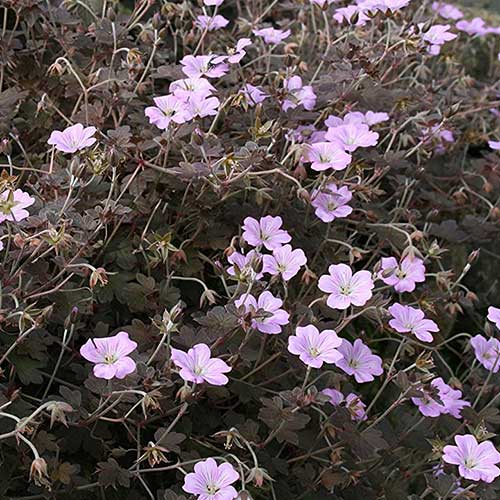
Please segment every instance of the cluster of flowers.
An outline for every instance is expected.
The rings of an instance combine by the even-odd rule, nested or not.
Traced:
[[[115,378],[122,379],[136,370],[136,362],[129,356],[137,347],[137,343],[131,340],[128,333],[122,331],[111,337],[90,339],[80,348],[80,352],[83,357],[94,364],[93,372],[96,377],[109,380]],[[226,385],[229,379],[224,374],[230,372],[232,368],[219,358],[212,358],[210,347],[201,343],[194,346],[186,352],[172,348],[171,357],[172,362],[180,369],[179,374],[183,380],[197,384],[205,382],[212,385]]]
[[[267,289],[258,295],[252,294],[252,285],[267,275],[271,276],[270,285],[279,280],[286,282],[294,278],[308,262],[304,250],[291,247],[292,236],[284,229],[281,217],[268,215],[258,219],[249,216],[243,221],[242,238],[252,249],[246,253],[234,251],[229,255],[227,273],[239,281],[249,284],[248,291],[235,300],[242,324],[267,335],[281,334],[284,326],[290,324],[290,314],[283,308],[284,301]],[[221,104],[209,79],[223,77],[232,65],[240,63],[253,40],[242,37],[226,55],[187,55],[180,61],[185,78],[171,83],[168,95],[154,98],[155,106],[147,107],[145,113],[151,124],[166,131],[170,126],[217,114]],[[318,282],[318,289],[326,294],[326,304],[332,309],[344,311],[351,307],[365,307],[372,297],[376,279],[400,293],[415,291],[416,284],[425,282],[424,260],[408,254],[399,261],[394,257],[383,257],[376,274],[367,270],[355,271],[347,264],[332,264]],[[388,120],[387,113],[370,112],[348,112],[344,117],[330,116],[325,121],[325,130],[308,127],[301,161],[316,171],[340,171],[349,167],[356,149],[376,146],[380,135],[370,128]],[[332,364],[360,383],[366,383],[383,374],[382,360],[359,338],[352,341],[339,337],[335,330],[320,330],[314,325],[297,326],[288,339],[288,351],[297,357],[310,369]],[[137,349],[137,343],[131,340],[127,332],[122,331],[111,337],[89,339],[80,349],[81,355],[93,364],[94,376],[108,380],[125,378],[136,370],[136,363],[130,355]],[[491,482],[500,472],[495,464],[500,462],[500,455],[489,441],[480,443],[471,435],[455,436],[456,445],[444,447],[443,462],[458,465],[460,475],[467,479]],[[186,382],[219,386],[228,384],[231,366],[221,358],[213,357],[209,346],[200,342],[186,351],[172,348],[170,360],[179,370],[179,376]],[[219,464],[210,458],[196,464],[193,472],[185,476],[183,490],[205,499],[230,500],[238,495],[233,485],[240,476],[230,463]],[[424,416],[436,417],[444,413],[462,419],[461,410],[471,404],[462,398],[462,392],[447,384],[440,376],[434,379],[412,401]],[[421,309],[396,302],[389,307],[389,327],[401,334],[412,334],[419,342],[430,343],[440,328]],[[329,182],[311,193],[311,203],[319,219],[327,223],[352,214],[352,192],[346,187]],[[334,19],[363,26],[377,12],[385,13],[406,7],[411,0],[357,0],[356,4],[336,9]],[[53,131],[47,142],[63,153],[73,154],[96,144],[96,128],[75,124],[62,131]],[[313,86],[303,84],[300,76],[285,78],[279,104],[284,112],[300,106],[312,111],[317,101]],[[36,200],[20,190],[9,190],[0,194],[0,221],[19,222],[30,215],[26,209]],[[462,21],[463,14],[450,4],[435,2],[432,7],[443,18],[457,20],[456,28],[471,35],[499,34],[499,28],[488,28],[480,18]],[[499,371],[500,341],[477,334],[471,341],[476,357],[483,367],[495,373]],[[345,406],[355,422],[367,420],[366,406],[353,391],[346,396],[338,389],[328,388],[321,391],[333,406]],[[430,55],[439,55],[442,45],[458,36],[449,32],[450,25],[436,25],[424,30],[423,23],[418,29]],[[214,15],[199,15],[194,24],[204,32],[225,28],[230,21],[215,12],[224,0],[203,0],[206,6],[215,6]],[[252,30],[267,45],[279,45],[291,35],[290,31],[269,27]],[[241,91],[251,106],[258,105],[270,96],[261,88],[246,83]],[[423,138],[437,137],[442,149],[444,142],[454,142],[453,132],[433,125],[423,131]],[[491,307],[487,318],[500,326],[500,309]],[[335,0],[311,0],[323,9]],[[491,149],[500,149],[500,142],[489,141]],[[302,141],[299,131],[295,131],[292,141]]]

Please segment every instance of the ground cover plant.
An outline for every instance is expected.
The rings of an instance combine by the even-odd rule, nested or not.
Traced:
[[[0,497],[11,499],[151,499],[155,500],[346,499],[497,499],[500,494],[499,385],[500,355],[499,242],[500,214],[500,20],[449,3],[408,0],[248,0],[159,1],[3,0],[0,10],[0,279]]]

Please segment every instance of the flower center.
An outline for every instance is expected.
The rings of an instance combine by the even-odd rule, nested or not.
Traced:
[[[333,202],[328,202],[327,204],[327,208],[329,211],[333,211],[337,208],[337,204],[336,203],[332,201]]]
[[[341,295],[349,296],[352,292],[352,290],[350,286],[348,285],[341,285],[339,290]]]
[[[117,360],[117,359],[116,355],[112,354],[106,354],[104,357],[104,363],[109,365],[114,364]]]
[[[215,484],[207,484],[206,488],[209,495],[214,495],[218,492],[220,488]]]
[[[354,369],[357,369],[359,366],[359,364],[357,360],[353,359],[352,358],[349,362],[349,366]]]
[[[464,466],[469,469],[472,469],[476,467],[477,465],[476,461],[473,458],[469,457],[464,460]]]
[[[18,204],[12,199],[6,198],[8,199],[2,200],[0,202],[0,211],[4,214],[9,215],[14,207]]]
[[[320,352],[316,347],[313,346],[309,348],[309,352],[311,356],[311,357],[315,358],[319,356]]]
[[[203,374],[203,367],[199,366],[195,366],[193,372],[194,370],[195,375],[200,376]]]
[[[402,269],[398,269],[395,274],[400,279],[405,279],[407,275]]]

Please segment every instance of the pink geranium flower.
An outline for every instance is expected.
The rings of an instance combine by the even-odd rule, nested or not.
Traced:
[[[3,191],[0,195],[0,223],[5,221],[14,222],[19,222],[30,216],[29,212],[25,209],[35,203],[35,199],[25,192],[20,189],[16,189],[16,191],[8,190]]]
[[[293,354],[298,355],[301,361],[307,365],[314,368],[320,368],[325,363],[335,363],[343,357],[336,348],[342,344],[342,339],[339,338],[334,330],[325,330],[320,333],[316,327],[312,325],[308,325],[304,327],[297,327],[295,335],[289,337],[288,342],[288,351]]]
[[[206,97],[202,95],[193,94],[187,102],[185,109],[187,116],[191,119],[195,117],[199,117],[202,118],[208,116],[213,116],[217,115],[218,110],[220,106],[220,100],[216,97]]]
[[[411,333],[423,342],[431,342],[434,340],[432,334],[429,332],[438,332],[439,330],[438,325],[433,321],[425,318],[424,312],[419,309],[397,303],[394,304],[388,309],[393,318],[389,321],[389,325],[394,329],[400,333]]]
[[[440,124],[429,127],[424,127],[422,130],[421,140],[427,143],[431,141],[435,143],[435,152],[439,154],[443,154],[446,150],[446,143],[450,143],[450,144],[455,142],[455,138],[452,131],[448,129],[444,128]]]
[[[455,39],[457,35],[449,32],[450,25],[442,25],[438,24],[432,26],[426,31],[422,33],[422,40],[428,44],[427,51],[433,55],[438,55],[440,52],[442,44],[443,45],[447,42]],[[419,23],[419,27],[422,29],[424,27],[424,23]]]
[[[307,259],[302,249],[295,249],[294,251],[290,245],[285,245],[282,247],[274,249],[272,255],[263,255],[263,272],[273,275],[280,275],[284,281],[288,281],[296,275],[302,266],[306,264]]]
[[[416,257],[406,256],[399,264],[394,257],[384,258],[381,259],[381,271],[378,276],[385,284],[393,286],[396,291],[400,293],[405,292],[411,292],[415,289],[416,283],[425,282],[425,269],[423,261]]]
[[[284,80],[283,85],[284,88],[287,93],[286,97],[282,103],[282,108],[284,112],[290,109],[294,109],[300,105],[301,105],[307,110],[311,110],[314,108],[316,101],[316,94],[315,94],[312,86],[302,84],[302,80],[300,76],[295,76]]]
[[[163,130],[167,129],[172,122],[179,124],[186,122],[189,118],[189,115],[186,111],[184,102],[174,95],[166,95],[164,96],[153,98],[156,106],[147,107],[145,110],[145,114],[149,119],[150,123],[155,125],[159,128]]]
[[[323,390],[320,392],[329,398],[329,403],[333,405],[334,406],[339,406],[344,400],[344,395],[339,391],[335,389],[332,389],[328,388]]]
[[[347,309],[350,305],[359,306],[365,305],[372,296],[372,290],[374,286],[370,272],[365,270],[353,273],[350,267],[345,264],[338,264],[329,266],[329,275],[324,275],[320,277],[318,285],[319,289],[324,292],[329,294],[327,301],[327,305],[334,309]]]
[[[177,349],[172,348],[171,358],[174,364],[181,369],[179,374],[184,380],[198,384],[206,382],[212,385],[222,386],[228,384],[228,378],[223,374],[231,371],[231,367],[222,360],[218,358],[212,358],[210,349],[206,344],[200,343],[189,349],[187,353]]]
[[[481,335],[477,335],[471,338],[470,342],[474,350],[475,357],[485,369],[494,373],[498,372],[500,368],[500,342],[495,338],[486,338]]]
[[[352,345],[349,341],[343,339],[339,350],[342,355],[341,359],[335,362],[336,366],[341,369],[350,376],[354,376],[355,380],[359,383],[369,382],[374,380],[374,376],[378,376],[383,373],[382,364],[382,359],[378,356],[373,354],[369,347],[363,343],[361,339],[356,339]]]
[[[237,41],[236,47],[234,49],[230,49],[228,56],[227,61],[232,64],[239,63],[243,58],[246,54],[245,48],[250,45],[252,45],[252,41],[248,38],[242,38]]]
[[[456,446],[450,445],[445,446],[443,450],[443,461],[449,464],[458,465],[459,474],[464,478],[474,481],[483,481],[489,483],[493,482],[500,474],[500,470],[495,464],[500,463],[500,454],[490,441],[485,441],[479,444],[474,436],[470,435],[458,435],[454,437]]]
[[[488,144],[491,149],[496,150],[500,150],[500,141],[488,141]],[[500,53],[499,55],[499,60],[500,58]]]
[[[383,112],[379,112],[367,111],[366,113],[358,112],[350,112],[345,115],[343,119],[337,116],[331,115],[324,122],[326,126],[332,128],[343,125],[351,123],[358,123],[370,126],[374,125],[388,121],[390,117],[387,113]]]
[[[89,361],[95,364],[93,371],[94,375],[99,378],[108,379],[116,378],[122,379],[136,370],[136,364],[133,359],[127,356],[137,348],[137,343],[131,340],[127,332],[120,332],[113,337],[89,339],[80,349],[80,354]]]
[[[235,301],[236,308],[243,307],[246,314],[251,313],[251,323],[253,328],[263,333],[270,334],[281,334],[282,326],[288,324],[289,320],[289,315],[285,310],[281,308],[283,301],[278,298],[273,296],[271,292],[265,291],[256,299],[252,294],[245,294]]]
[[[264,101],[268,96],[260,87],[254,86],[250,84],[247,84],[242,87],[241,92],[245,97],[247,101],[248,105],[252,107]]]
[[[56,149],[65,153],[73,153],[91,146],[96,142],[96,138],[93,137],[96,131],[96,127],[85,127],[79,123],[69,127],[62,131],[53,131],[47,141],[49,145],[54,145]]]
[[[254,35],[258,36],[262,38],[266,44],[270,44],[277,45],[290,36],[291,32],[289,29],[285,31],[269,27],[270,28],[265,28],[257,30],[253,30]]]
[[[367,419],[366,410],[365,412],[366,406],[356,394],[350,393],[345,399],[341,392],[334,389],[323,389],[322,393],[329,397],[329,402],[334,406],[338,406],[344,403],[344,405],[349,412],[353,421],[363,421]]]
[[[250,246],[258,247],[263,246],[269,250],[274,250],[291,241],[291,237],[286,230],[281,229],[283,222],[280,216],[275,217],[268,215],[257,220],[251,217],[245,218],[242,228],[243,232],[242,237]]]
[[[318,171],[323,171],[328,169],[341,170],[345,169],[350,163],[352,159],[351,155],[345,152],[338,144],[329,142],[321,142],[306,146],[305,159],[311,163],[311,169]]]
[[[423,40],[432,45],[441,45],[456,38],[458,35],[448,32],[451,27],[449,24],[443,25],[437,24],[430,27],[422,36]],[[423,27],[423,24],[420,26]]]
[[[352,213],[353,209],[348,204],[352,198],[352,194],[347,187],[344,186],[339,188],[333,183],[329,183],[321,190],[314,190],[311,195],[311,203],[314,208],[315,206],[315,213],[318,218],[327,223],[331,222],[337,218],[341,218],[346,217]]]
[[[359,396],[353,393],[349,393],[345,399],[345,405],[346,409],[350,412],[352,421],[364,421],[368,419],[366,412],[366,406],[360,398]]]
[[[225,27],[229,24],[229,20],[224,17],[225,16],[219,15],[212,16],[204,15],[198,15],[194,24],[200,29],[208,31],[214,31]]]
[[[186,103],[192,96],[209,97],[215,90],[215,89],[206,78],[188,78],[186,79],[182,79],[172,82],[169,87],[169,91],[176,97]]]
[[[235,251],[228,258],[229,263],[233,265],[227,269],[228,274],[236,277],[245,281],[249,278],[250,279],[260,280],[264,276],[262,272],[258,271],[261,267],[262,259],[262,255],[255,250],[252,250],[245,255]]]
[[[184,479],[183,490],[188,493],[193,494],[198,496],[198,500],[234,500],[238,495],[236,489],[231,485],[239,479],[239,475],[230,463],[224,463],[219,466],[213,458],[208,458],[207,460],[197,463],[194,467],[194,472],[187,474]]]
[[[493,306],[488,307],[488,312],[487,319],[495,324],[498,329],[500,329],[500,308],[497,308]]]
[[[465,20],[461,20],[456,23],[456,27],[457,29],[466,33],[471,36],[476,35],[481,36],[487,34],[488,28],[484,20],[480,17],[476,17],[469,21]]]
[[[198,78],[202,77],[213,78],[217,78],[226,74],[229,69],[228,65],[220,62],[220,57],[213,54],[208,55],[196,56],[190,55],[184,56],[180,61],[184,74],[191,78]]]
[[[440,1],[436,1],[432,3],[432,9],[438,13],[442,18],[454,20],[460,20],[463,16],[463,12],[452,4],[447,3]]]
[[[346,124],[331,128],[329,128],[325,136],[326,140],[339,144],[344,149],[349,152],[352,152],[361,147],[365,148],[376,145],[380,134],[370,131],[369,127],[362,123],[348,123]]]
[[[436,417],[442,414],[449,414],[458,419],[462,418],[460,413],[463,408],[471,405],[466,401],[462,400],[462,394],[460,390],[455,390],[447,384],[446,384],[441,377],[432,380],[430,386],[431,390],[422,390],[423,397],[413,397],[412,401],[418,408],[421,413],[425,416],[432,417]]]

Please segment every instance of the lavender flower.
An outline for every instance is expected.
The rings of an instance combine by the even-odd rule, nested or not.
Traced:
[[[227,60],[230,64],[235,64],[240,62],[246,54],[245,48],[250,45],[252,45],[252,41],[248,38],[242,38],[238,40],[235,48],[230,50],[228,55]]]
[[[229,23],[228,19],[221,15],[210,16],[206,15],[198,15],[194,24],[201,30],[214,31],[226,27]]]
[[[191,97],[195,96],[206,97],[210,96],[215,90],[215,89],[206,78],[190,78],[178,80],[171,83],[168,90],[177,98],[183,102],[187,103]]]
[[[252,250],[245,255],[235,251],[228,257],[228,261],[233,265],[227,269],[228,275],[234,276],[243,281],[248,281],[248,278],[253,279],[257,281],[261,279],[264,273],[257,271],[262,262],[262,255],[255,250]]]
[[[353,393],[349,393],[345,399],[345,405],[347,409],[351,415],[351,419],[354,421],[364,421],[368,419],[366,412],[366,406],[360,398],[359,396]]]
[[[381,259],[381,270],[378,277],[386,284],[393,286],[396,291],[400,293],[405,292],[411,292],[415,289],[416,283],[425,282],[425,269],[423,261],[417,257],[406,256],[399,264],[394,257],[384,258]]]
[[[273,217],[269,215],[260,218],[258,221],[252,217],[248,217],[244,219],[242,228],[243,232],[242,237],[250,246],[258,247],[263,246],[269,250],[274,250],[291,241],[291,237],[286,230],[281,229],[283,222],[280,216]]]
[[[190,118],[185,108],[185,103],[174,95],[169,94],[164,96],[154,98],[155,106],[147,107],[145,110],[145,114],[149,119],[150,123],[155,125],[159,128],[163,130],[167,129],[172,122],[179,124],[186,122]]]
[[[479,444],[474,436],[470,435],[457,435],[454,439],[457,446],[449,445],[445,446],[443,450],[443,461],[449,464],[458,465],[459,474],[464,478],[474,481],[483,481],[489,483],[493,482],[500,474],[500,470],[495,464],[500,463],[500,454],[490,441],[485,441]]]
[[[339,170],[345,169],[350,163],[352,159],[351,155],[345,152],[338,144],[329,142],[320,142],[310,145],[306,146],[305,160],[311,162],[311,169],[318,171],[323,171],[328,169]]]
[[[329,294],[327,301],[327,305],[334,309],[347,309],[350,305],[359,306],[365,305],[372,296],[372,290],[374,286],[370,272],[365,270],[353,273],[350,267],[345,264],[339,264],[328,267],[329,275],[324,275],[320,277],[318,285],[319,289],[324,292]]]
[[[257,30],[253,30],[254,35],[261,37],[267,45],[268,44],[277,45],[290,36],[291,32],[290,30],[284,31],[270,27],[268,28],[264,28]]]
[[[282,103],[282,108],[284,112],[290,109],[294,109],[300,105],[301,105],[307,110],[311,110],[314,108],[317,98],[312,86],[308,85],[303,85],[302,80],[300,76],[295,76],[284,80],[283,87],[286,92],[286,96]]]
[[[350,376],[354,376],[355,380],[359,383],[369,382],[374,380],[374,376],[378,376],[383,373],[382,364],[382,359],[378,356],[373,354],[369,347],[364,344],[360,339],[356,339],[352,345],[349,341],[343,339],[339,350],[342,355],[341,359],[335,362],[336,366],[341,369]]]
[[[367,420],[366,410],[366,406],[356,394],[350,393],[345,399],[341,392],[334,389],[325,389],[321,392],[325,395],[329,397],[329,402],[334,406],[339,406],[343,403],[346,408],[349,412],[353,421],[362,421]]]
[[[490,140],[488,143],[489,147],[493,150],[500,150],[500,141],[495,141]],[[500,58],[500,53],[499,55],[499,60]]]
[[[488,307],[488,312],[487,319],[495,324],[498,329],[500,329],[500,308],[497,308],[493,306]]]
[[[434,340],[432,334],[429,332],[438,332],[439,330],[438,325],[433,321],[425,318],[424,312],[419,309],[397,303],[394,304],[388,309],[393,318],[389,322],[389,324],[392,328],[401,333],[411,333],[423,342],[431,342]]]
[[[346,217],[352,213],[353,209],[348,204],[352,198],[352,194],[347,187],[344,186],[339,188],[333,183],[329,183],[321,190],[316,189],[311,194],[311,204],[315,209],[315,213],[318,218],[327,223],[331,222],[337,218],[341,218]]]
[[[187,474],[184,479],[183,490],[188,493],[193,494],[198,496],[198,500],[234,500],[238,495],[236,489],[231,485],[239,479],[239,475],[230,463],[224,463],[219,466],[213,458],[208,458],[207,460],[197,463],[194,467],[194,472]]]
[[[263,272],[273,275],[280,275],[284,281],[288,281],[296,275],[302,266],[306,264],[307,259],[302,249],[292,249],[291,245],[283,245],[285,246],[273,250],[272,256],[268,255],[264,255],[263,260]]]
[[[229,69],[228,65],[220,62],[220,57],[213,54],[208,55],[196,56],[190,55],[184,56],[180,61],[184,74],[191,78],[198,78],[202,77],[213,78],[217,78],[226,74]]]
[[[133,359],[127,356],[137,348],[137,343],[131,340],[127,332],[120,332],[113,337],[89,339],[80,349],[80,354],[89,361],[95,364],[93,372],[97,378],[110,379],[115,378],[122,379],[136,370],[136,364]]]
[[[429,417],[436,417],[442,414],[449,414],[458,419],[462,418],[460,413],[463,408],[471,405],[466,401],[462,400],[462,394],[460,390],[455,390],[447,384],[440,377],[432,380],[430,386],[431,390],[422,390],[422,397],[413,397],[412,401],[423,415]]]
[[[364,148],[376,145],[380,134],[370,131],[369,127],[362,123],[354,123],[349,123],[328,129],[325,137],[328,141],[333,142],[341,146],[345,151],[352,152],[361,147]]]
[[[437,55],[440,53],[440,49],[443,44],[456,38],[457,34],[449,33],[450,25],[442,25],[438,24],[432,26],[426,31],[422,34],[422,38],[424,42],[429,43],[428,52],[433,55]],[[421,28],[425,25],[420,22],[419,27]]]
[[[496,374],[500,368],[500,342],[495,338],[491,338],[487,339],[481,335],[477,335],[471,338],[470,342],[474,350],[475,357],[484,368]]]
[[[66,153],[73,153],[91,146],[96,142],[96,138],[93,137],[96,131],[96,127],[85,127],[79,123],[69,127],[62,131],[53,131],[47,141],[49,145],[54,145],[57,150]]]
[[[281,326],[289,323],[289,314],[281,308],[283,301],[278,298],[273,296],[271,292],[265,291],[256,299],[252,294],[245,294],[235,301],[236,308],[243,307],[246,313],[251,313],[252,319],[251,318],[252,327],[263,333],[270,334],[277,334],[281,333]]]
[[[25,209],[35,203],[35,199],[25,192],[20,189],[16,189],[15,191],[9,190],[3,191],[0,195],[0,223],[6,221],[15,222],[19,222],[30,216],[29,212]]]
[[[304,327],[297,327],[295,335],[288,338],[288,351],[293,354],[298,355],[301,361],[307,365],[314,368],[320,368],[325,363],[335,363],[340,360],[342,356],[337,349],[342,343],[342,339],[339,338],[334,330],[325,330],[320,333],[316,327],[312,325],[308,325]]]
[[[206,97],[202,95],[193,94],[189,99],[185,108],[187,116],[191,119],[195,117],[198,117],[202,118],[208,116],[215,116],[217,113],[220,106],[220,100],[216,97]]]
[[[248,105],[252,107],[264,101],[268,96],[260,87],[254,86],[250,84],[247,84],[242,87],[241,92],[245,97],[247,101]]]
[[[206,382],[212,385],[226,385],[229,379],[223,374],[231,371],[231,367],[222,360],[218,358],[212,358],[210,348],[205,344],[201,343],[194,346],[186,352],[172,348],[171,358],[174,364],[181,369],[179,374],[184,380],[198,384]]]
[[[454,20],[460,20],[463,16],[463,12],[452,4],[447,3],[440,1],[436,1],[432,3],[432,9],[439,14],[442,18]]]
[[[471,36],[477,35],[480,36],[487,34],[488,30],[485,22],[482,18],[476,17],[469,21],[465,20],[461,20],[456,23],[456,27],[457,29],[466,33]]]

